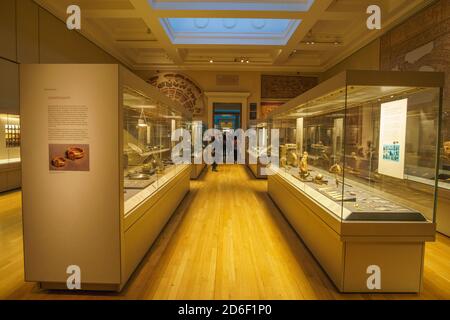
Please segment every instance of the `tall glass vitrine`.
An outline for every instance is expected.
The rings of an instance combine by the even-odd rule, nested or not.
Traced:
[[[279,162],[271,165],[268,186],[269,193],[340,290],[344,292],[420,292],[425,242],[434,240],[436,228],[437,187],[441,183],[439,165],[441,145],[443,73],[411,72],[346,71],[322,83],[271,113],[268,118],[269,130],[278,129],[280,137]],[[376,266],[383,270],[383,286],[374,289],[367,286],[367,274],[369,266]]]

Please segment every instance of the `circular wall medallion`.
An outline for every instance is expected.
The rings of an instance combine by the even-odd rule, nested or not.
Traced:
[[[207,27],[209,24],[209,19],[207,18],[196,18],[195,20],[194,18],[194,23],[195,27],[199,29],[203,29]]]
[[[235,19],[229,18],[225,18],[227,19],[223,19],[223,26],[228,29],[232,29],[236,27],[237,23],[237,20]]]
[[[263,19],[256,19],[252,21],[252,25],[254,28],[259,30],[264,28],[266,25],[266,21]]]

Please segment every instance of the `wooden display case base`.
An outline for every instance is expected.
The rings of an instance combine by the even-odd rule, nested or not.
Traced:
[[[118,284],[82,284],[81,289],[76,291],[79,291],[77,292],[86,291],[103,291],[116,292],[120,292],[121,288],[122,287]],[[39,288],[43,290],[69,290],[66,283],[39,282]]]
[[[171,217],[190,189],[190,178],[191,170],[190,166],[186,166],[156,192],[131,212],[125,217],[124,232],[122,239],[122,252],[121,271],[122,269],[121,283],[81,283],[81,290],[76,291],[113,291],[120,292],[126,284],[128,280],[153,244]],[[68,290],[65,282],[41,282],[30,279],[26,279],[27,282],[38,282],[41,289],[48,290]]]
[[[21,162],[16,163],[0,164],[0,192],[5,192],[21,188]]]
[[[262,173],[262,169],[266,167],[265,166],[258,163],[259,164],[247,164],[248,167],[252,173],[255,177],[255,178],[260,179],[267,179],[267,175],[263,175]]]
[[[435,224],[428,222],[342,222],[336,217],[327,211],[281,175],[277,173],[268,177],[268,193],[334,283],[340,292],[353,293],[383,292],[388,293],[416,293],[421,291],[425,245],[425,241],[435,241]],[[381,288],[377,289],[369,289],[370,266],[378,266],[380,270]]]
[[[437,231],[449,237],[450,237],[450,189],[439,188],[438,194],[437,215]]]
[[[122,270],[123,287],[140,262],[152,245],[181,202],[189,191],[191,170],[190,166],[187,166],[181,171],[164,186],[132,212],[125,220],[125,232],[123,238],[123,244],[124,248],[122,256],[124,260]]]
[[[202,163],[204,164],[194,164],[192,165],[191,178],[193,180],[197,180],[200,176],[206,167],[206,164]]]

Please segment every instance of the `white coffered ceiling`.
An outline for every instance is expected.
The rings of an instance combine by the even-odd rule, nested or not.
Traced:
[[[206,1],[193,0],[34,0],[62,20],[66,21],[66,9],[70,4],[80,5],[82,16],[82,28],[81,33],[134,70],[236,70],[307,72],[323,72],[378,37],[388,29],[431,2],[431,0],[257,0],[212,0]],[[366,26],[368,5],[378,4],[382,9],[382,30],[368,30]]]

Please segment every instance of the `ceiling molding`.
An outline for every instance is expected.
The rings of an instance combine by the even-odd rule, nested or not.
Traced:
[[[150,5],[149,0],[116,0],[112,1],[94,0],[80,1],[82,16],[82,27],[81,34],[117,59],[129,68],[137,70],[199,70],[232,71],[287,72],[301,72],[320,73],[325,71],[342,61],[358,50],[371,42],[388,30],[433,1],[433,0],[326,0],[305,1],[312,5],[304,11],[285,10],[292,4],[297,4],[303,0],[260,0],[262,7],[249,0],[228,0],[204,3],[197,1],[193,5],[184,0],[178,2],[159,0]],[[302,20],[286,43],[258,43],[250,44],[243,42],[239,44],[218,44],[224,41],[211,44],[199,43],[173,43],[164,26],[160,21],[167,18],[212,18],[290,19]],[[364,9],[370,4],[382,5],[384,30],[379,31],[368,31],[365,22],[368,16]],[[74,1],[68,0],[34,0],[41,6],[64,22],[67,16],[66,7]],[[188,10],[174,9],[174,5],[184,5]],[[243,59],[250,62],[243,64],[238,62]],[[246,39],[241,33],[236,38]]]

